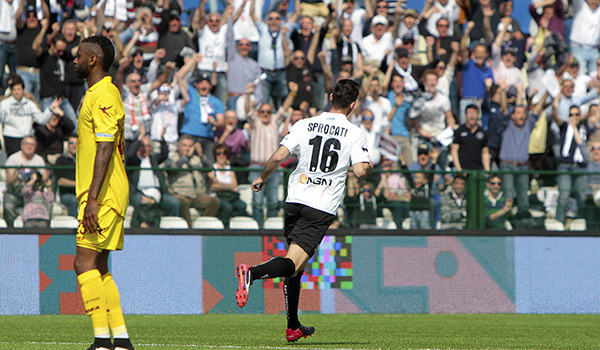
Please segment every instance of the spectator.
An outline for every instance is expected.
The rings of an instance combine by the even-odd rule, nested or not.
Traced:
[[[17,73],[25,83],[25,90],[33,95],[37,99],[39,99],[40,81],[40,76],[39,65],[32,48],[33,41],[41,29],[40,21],[37,16],[35,5],[26,5],[25,18],[24,22],[19,15],[17,19],[17,60],[16,65]],[[44,1],[42,3],[43,8],[47,11]]]
[[[578,96],[574,95],[575,81],[568,79],[559,79],[560,86],[561,86],[559,95],[555,97],[555,101],[557,98],[559,101],[558,109],[557,113],[565,123],[569,120],[569,114],[571,106],[580,106],[592,101],[598,97],[598,91],[597,87],[589,91],[583,96]]]
[[[425,93],[415,100],[411,108],[410,117],[415,118],[416,129],[419,136],[419,143],[427,144],[431,148],[438,148],[440,152],[438,162],[443,170],[446,166],[447,158],[447,144],[441,144],[441,133],[447,129],[453,129],[455,125],[455,120],[452,114],[450,102],[448,97],[439,93],[436,89],[438,78],[434,70],[429,70],[423,73],[423,80],[425,87]]]
[[[349,226],[353,228],[368,229],[373,229],[377,228],[376,223],[376,219],[380,211],[381,213],[381,205],[374,193],[374,187],[372,183],[368,182],[359,182],[355,176],[349,177],[348,180],[347,193],[344,199],[344,203],[347,213]]]
[[[303,52],[307,60],[311,65],[310,69],[311,73],[310,87],[312,104],[318,110],[323,110],[325,103],[325,76],[321,65],[320,60],[315,60],[316,54],[321,51],[325,37],[328,31],[329,26],[333,13],[330,12],[325,23],[315,28],[313,18],[309,16],[304,16],[300,18],[300,27],[298,31],[292,31],[290,38],[295,49]]]
[[[7,157],[16,152],[20,149],[22,140],[25,136],[29,136],[33,134],[33,121],[42,124],[46,123],[54,112],[58,114],[63,114],[59,106],[61,101],[57,100],[42,113],[39,108],[38,104],[32,100],[24,96],[24,83],[22,79],[15,75],[10,84],[11,95],[7,98],[0,101],[0,122],[2,125],[2,132],[4,139],[4,144]]]
[[[169,216],[179,216],[181,212],[181,204],[178,199],[168,194],[164,173],[155,169],[168,158],[168,151],[166,143],[162,140],[159,154],[153,153],[151,141],[148,136],[144,136],[140,140],[136,140],[131,143],[130,148],[126,150],[126,157],[125,162],[126,166],[137,167],[133,170],[130,170],[128,175],[130,187],[130,203],[135,209],[132,218],[131,227],[157,227],[159,223],[161,214],[164,213]]]
[[[201,73],[212,74],[214,66],[217,74],[217,83],[215,88],[214,95],[224,103],[227,101],[227,65],[226,58],[227,38],[226,36],[232,24],[229,20],[231,16],[232,6],[227,6],[222,18],[219,13],[211,13],[206,17],[204,9],[207,0],[203,0],[194,14],[194,19],[192,23],[198,45],[198,52],[202,55],[202,59],[197,66]],[[239,9],[237,18],[242,13]],[[238,19],[234,18],[233,22]]]
[[[466,123],[462,125],[454,131],[454,140],[451,146],[451,153],[453,158],[454,166],[458,171],[467,170],[482,170],[489,171],[490,167],[489,152],[487,144],[487,134],[479,125],[480,116],[479,109],[476,105],[470,105],[466,107]]]
[[[283,104],[275,114],[272,105],[266,103],[259,105],[258,109],[250,109],[249,97],[246,101],[246,109],[248,112],[248,122],[250,126],[250,156],[251,162],[250,167],[258,170],[262,169],[271,155],[276,151],[279,146],[279,142],[282,137],[279,127],[285,120],[289,118],[286,111],[291,105],[294,98],[296,87],[294,83],[290,83],[290,88],[293,92],[289,94]],[[267,217],[274,217],[278,215],[279,206],[278,189],[282,182],[282,173],[274,173],[264,187],[262,191],[258,192],[253,192],[252,203],[252,215],[262,228],[264,220],[264,205],[266,196],[266,201]],[[249,175],[249,179],[257,178],[260,175],[260,171],[251,171]],[[250,86],[248,92],[251,93],[252,87]]]
[[[142,84],[141,74],[134,72],[126,77],[126,84],[127,89],[123,89],[122,93],[126,112],[125,117],[124,137],[126,150],[132,142],[149,133],[151,129],[152,119],[150,112],[150,106],[148,98],[149,88],[149,84]]]
[[[453,52],[453,43],[458,44],[458,40],[453,35],[450,29],[451,25],[449,19],[445,17],[442,17],[437,20],[435,33],[428,32],[424,27],[421,32],[426,38],[428,47],[433,47],[433,50],[430,51],[434,57],[437,57],[447,65]],[[421,21],[419,25],[420,29],[425,22],[426,21]],[[445,0],[449,2],[454,0]]]
[[[4,80],[5,66],[8,65],[10,73],[16,73],[17,55],[17,20],[21,18],[25,1],[14,1],[0,0],[0,18],[2,19],[0,22],[0,86],[4,85]]]
[[[587,94],[588,90],[598,86],[595,81],[593,81],[589,75],[581,74],[580,71],[579,62],[574,58],[566,67],[566,69],[562,76],[563,80],[567,79],[574,83],[573,96],[579,97],[583,97]]]
[[[502,135],[502,140],[499,157],[501,164],[500,169],[510,171],[502,175],[507,198],[517,198],[517,204],[520,211],[527,211],[529,208],[529,200],[528,196],[529,184],[529,175],[523,172],[528,170],[529,148],[530,135],[538,119],[544,101],[540,101],[534,108],[528,117],[526,107],[521,105],[515,106],[512,114],[511,119]],[[516,174],[512,173],[517,171],[521,173]]]
[[[228,19],[226,40],[227,46],[227,89],[228,93],[227,104],[227,109],[235,110],[237,101],[239,97],[244,95],[246,87],[249,83],[259,81],[261,74],[261,70],[256,60],[250,57],[250,53],[252,49],[252,42],[247,38],[243,37],[236,41],[234,34],[234,25],[232,19]],[[262,100],[262,94],[256,100]],[[261,89],[257,89],[256,92],[258,94]],[[246,8],[242,5],[241,9]]]
[[[583,72],[589,73],[595,70],[595,65],[600,57],[598,50],[598,46],[600,41],[600,11],[596,11],[600,5],[600,1],[596,0],[573,0],[574,14],[573,25],[571,29],[570,40],[570,49],[576,59],[582,68]]]
[[[212,86],[210,77],[206,74],[202,74],[196,75],[193,79],[193,84],[190,85],[184,80],[185,74],[198,64],[203,57],[199,54],[195,54],[193,58],[186,63],[175,75],[181,84],[181,91],[189,96],[189,102],[185,105],[184,112],[184,116],[179,133],[193,136],[196,141],[199,142],[209,163],[213,162],[214,133],[213,128],[215,127],[219,128],[223,127],[224,121],[224,109],[221,100],[211,94]]]
[[[14,221],[19,214],[18,210],[23,207],[23,199],[22,188],[29,182],[31,174],[36,170],[29,167],[43,167],[46,165],[42,157],[35,154],[36,144],[36,139],[32,136],[25,136],[21,142],[21,150],[9,156],[4,166],[11,167],[20,167],[18,168],[6,168],[6,175],[7,190],[4,196],[4,218],[9,228],[13,227]],[[44,181],[49,180],[49,172],[45,170],[39,169]]]
[[[420,33],[419,32],[417,23],[421,23],[418,20],[419,14],[413,9],[408,9],[402,12],[398,11],[397,7],[397,14],[402,16],[399,23],[396,37],[401,39],[403,45],[408,38],[412,38],[413,43],[418,42]],[[413,55],[418,53],[418,45],[413,45],[413,49],[410,53]],[[398,3],[402,3],[400,0]]]
[[[315,56],[316,44],[317,40],[315,39],[308,55],[305,55],[303,51],[299,50],[294,51],[292,55],[290,64],[286,68],[286,78],[288,82],[294,82],[297,86],[297,90],[292,107],[293,108],[298,109],[301,102],[306,101],[311,105],[313,105],[313,99],[311,82],[312,80],[312,68]]]
[[[410,173],[406,177],[410,187],[410,229],[432,229],[431,220],[430,205],[431,191],[427,176],[423,173],[414,173],[414,180]]]
[[[543,38],[547,31],[558,33],[563,37],[565,36],[564,26],[565,16],[563,4],[562,0],[543,0],[539,1],[535,1],[529,5],[529,11],[531,16],[538,26],[538,34]],[[540,14],[537,10],[542,9]]]
[[[119,36],[120,40],[130,48],[136,47],[139,48],[142,54],[143,61],[151,61],[154,57],[155,52],[157,51],[159,38],[159,33],[155,25],[156,24],[161,22],[160,15],[158,12],[154,12],[147,7],[143,6],[137,8],[135,21],[123,32]],[[129,51],[124,49],[124,54],[127,55]]]
[[[383,79],[383,74],[380,69],[382,61],[386,59],[386,63],[390,62],[392,57],[390,54],[394,49],[393,39],[391,34],[388,30],[388,22],[385,16],[378,15],[374,17],[371,22],[371,34],[363,38],[360,41],[361,52],[363,56],[365,65],[375,69],[376,74],[378,75],[380,79]]]
[[[556,219],[564,224],[566,220],[567,205],[571,192],[575,193],[578,206],[578,212],[579,216],[584,217],[585,203],[587,191],[587,177],[585,173],[587,165],[588,159],[586,144],[587,136],[592,131],[588,127],[587,122],[582,120],[580,108],[576,106],[572,106],[569,111],[569,118],[568,122],[564,122],[562,118],[558,115],[558,102],[553,102],[553,113],[554,119],[560,130],[560,149],[558,170],[566,173],[562,173],[557,176],[557,181],[559,193],[558,201],[556,211]]]
[[[505,223],[508,219],[512,210],[513,200],[512,198],[506,198],[501,190],[502,186],[501,177],[497,174],[491,174],[487,180],[487,187],[484,198],[485,212],[485,228],[504,229],[505,227]]]
[[[490,89],[486,90],[486,94],[482,104],[482,109],[487,111],[489,114],[489,121],[487,135],[487,142],[489,157],[490,169],[494,164],[499,169],[500,165],[499,153],[502,140],[502,135],[510,120],[510,116],[507,103],[505,86],[502,82],[500,85],[492,85]]]
[[[496,34],[496,29],[500,21],[500,12],[496,9],[497,2],[489,0],[481,0],[477,1],[473,0],[469,0],[470,8],[470,13],[471,15],[469,19],[473,24],[472,30],[468,29],[465,33],[470,37],[471,42],[481,42],[480,40],[485,38],[483,21],[487,14],[489,18],[494,37]]]
[[[395,50],[396,60],[393,64],[394,68],[392,72],[392,77],[395,75],[401,75],[404,79],[404,88],[405,92],[410,93],[417,91],[419,88],[419,81],[421,81],[424,75],[425,70],[433,68],[438,64],[438,60],[434,60],[427,65],[413,65],[410,61],[411,54],[406,48],[400,47]],[[386,65],[385,69],[387,69]]]
[[[466,227],[467,217],[467,201],[465,197],[465,189],[466,179],[463,175],[457,174],[452,179],[451,187],[441,195],[441,229],[463,229]]]
[[[62,155],[64,148],[64,143],[69,135],[75,130],[75,127],[69,118],[65,118],[63,113],[58,106],[53,111],[49,120],[44,124],[38,124],[34,126],[37,143],[36,153],[42,156],[48,164],[54,165],[58,157]]]
[[[163,83],[159,88],[151,93],[151,105],[152,121],[150,133],[152,141],[159,142],[164,129],[164,138],[169,147],[169,151],[173,151],[176,147],[175,145],[179,137],[178,124],[179,113],[184,110],[185,105],[189,102],[189,94],[183,93],[181,99],[176,100],[176,97],[180,90],[173,88],[168,83]],[[178,78],[175,78],[176,81],[180,82]]]
[[[247,0],[233,0],[234,12],[235,13],[241,9],[242,11],[238,20],[233,26],[234,34],[234,40],[239,41],[246,39],[251,43],[251,47],[249,51],[249,55],[253,60],[257,60],[258,50],[259,33],[250,13],[251,5]],[[264,2],[264,0],[255,0],[256,2],[255,6],[256,16],[261,16]],[[228,56],[231,52],[228,48]],[[230,65],[228,69],[232,69]]]
[[[498,34],[491,46],[492,72],[495,80],[504,80],[507,87],[507,89],[521,87],[523,86],[522,73],[519,68],[515,67],[516,53],[511,47],[502,47],[503,38],[507,33],[508,23],[510,18],[502,18],[503,29]]]
[[[219,219],[224,223],[225,227],[229,227],[230,218],[236,216],[248,216],[246,209],[246,203],[241,200],[234,170],[230,171],[231,167],[228,161],[229,151],[228,147],[223,144],[218,144],[213,150],[216,161],[213,165],[213,171],[208,174],[211,181],[211,185],[210,189],[215,192],[220,202],[220,209],[218,215]]]
[[[162,58],[161,63],[164,64],[167,62],[175,62],[178,55],[184,47],[193,48],[194,44],[186,31],[182,29],[182,25],[179,10],[171,10],[166,23],[161,23],[161,27],[159,31],[158,48],[165,50],[166,54],[164,58]]]
[[[238,122],[239,122],[235,111],[231,110],[226,110],[224,114],[225,120],[225,127],[222,129],[218,129],[215,133],[215,142],[218,144],[223,144],[227,145],[230,151],[229,162],[233,167],[248,167],[250,164],[247,157],[247,153],[249,149],[249,145],[248,143],[249,139],[247,133],[237,128]],[[238,183],[241,183],[239,175],[238,177]]]
[[[74,217],[78,217],[78,200],[75,193],[75,183],[76,179],[75,174],[75,168],[77,141],[77,136],[72,135],[68,137],[67,152],[61,155],[56,161],[56,166],[67,167],[71,168],[63,168],[55,170],[55,176],[57,180],[57,185],[60,196],[60,203],[67,207],[68,215]]]
[[[335,28],[332,32],[336,43],[336,51],[333,58],[333,62],[337,62],[338,66],[335,73],[340,73],[337,71],[347,71],[352,77],[359,78],[363,77],[364,61],[360,46],[360,40],[355,42],[352,38],[353,26],[351,19],[341,19],[340,29]]]
[[[66,86],[65,93],[65,97],[68,101],[74,110],[78,110],[81,100],[85,93],[84,80],[77,77],[75,74],[74,58],[73,55],[65,60],[65,76],[64,78]],[[66,50],[70,52],[75,48],[78,47],[81,41],[81,37],[77,33],[76,19],[68,19],[62,23],[61,32],[63,35],[67,44]]]
[[[462,63],[462,96],[459,107],[460,117],[460,124],[464,123],[464,110],[467,105],[474,104],[480,105],[481,101],[485,94],[486,86],[490,86],[493,81],[493,74],[491,69],[487,66],[486,61],[488,57],[487,46],[481,43],[475,44],[471,53],[469,53],[469,49],[466,43],[470,33],[475,26],[475,22],[469,22],[466,30],[462,38],[461,45],[461,52],[458,60]]]
[[[34,40],[32,48],[40,66],[40,94],[42,109],[46,109],[49,106],[59,97],[63,97],[60,104],[60,108],[76,127],[77,121],[74,109],[65,97],[66,95],[65,68],[65,64],[73,55],[73,50],[67,50],[67,44],[64,36],[60,33],[55,34],[51,39],[49,48],[45,51],[42,45],[48,28],[49,23],[47,17],[41,21],[42,27],[40,31]]]
[[[216,217],[219,209],[219,199],[208,194],[205,177],[199,170],[192,170],[192,169],[205,167],[200,156],[203,152],[200,144],[195,142],[191,136],[183,135],[179,140],[177,148],[177,152],[171,154],[164,164],[168,168],[179,168],[176,170],[167,170],[169,189],[169,193],[180,201],[181,205],[181,216],[187,221],[189,226],[192,227],[192,223],[190,213],[190,207],[197,209],[200,215]]]
[[[292,29],[295,21],[289,21],[282,26],[282,17],[279,12],[273,11],[267,14],[267,23],[263,22],[255,15],[254,11],[255,1],[253,0],[251,4],[251,14],[255,22],[260,34],[258,54],[258,64],[267,76],[262,82],[263,95],[263,102],[268,102],[272,97],[275,106],[279,106],[288,94],[285,71],[286,63],[286,49],[289,43],[289,33]]]
[[[388,158],[382,157],[381,162],[382,171],[379,184],[374,193],[376,197],[382,197],[385,201],[382,206],[389,209],[391,211],[393,219],[398,229],[401,229],[403,221],[409,216],[410,204],[410,195],[409,188],[403,175],[399,173],[389,172],[393,169],[394,161]]]
[[[45,182],[51,180],[44,180],[39,171],[34,171],[30,176],[29,181],[23,186],[22,191],[24,205],[22,217],[23,223],[23,227],[28,228],[42,228],[50,226],[50,211],[54,198],[54,194],[50,188],[49,189],[50,183]]]
[[[352,24],[352,32],[350,36],[353,42],[361,42],[363,35],[364,26],[366,21],[373,17],[373,13],[370,1],[365,1],[365,9],[359,8],[356,7],[356,0],[344,0],[341,9],[342,13],[341,18],[351,20]]]
[[[412,151],[410,139],[410,127],[407,123],[407,116],[412,100],[412,96],[409,96],[404,93],[404,78],[400,75],[393,76],[391,84],[392,90],[388,92],[387,98],[392,104],[392,108],[388,115],[388,120],[390,123],[389,133],[400,146],[401,148],[402,155],[406,163],[411,164],[413,161]]]
[[[394,24],[394,20],[393,16],[388,16],[389,5],[387,0],[373,0],[371,4],[371,8],[374,9],[373,17],[366,21],[363,31],[363,38],[371,34],[371,28],[372,20],[378,15],[382,16],[387,19],[390,24],[390,31]]]
[[[455,0],[436,0],[434,1],[427,1],[422,12],[423,19],[420,21],[425,23],[425,27],[428,33],[435,37],[440,37],[442,31],[447,29],[449,37],[454,35],[455,23],[459,22],[460,8]],[[447,27],[440,27],[441,19],[445,20]]]
[[[361,114],[362,124],[361,122],[360,128],[364,133],[366,137],[369,153],[369,157],[371,161],[375,166],[379,165],[381,154],[379,150],[379,146],[380,134],[376,129],[374,125],[374,116],[373,112],[368,109],[364,109]]]
[[[373,130],[378,133],[384,132],[389,127],[389,121],[388,117],[392,109],[390,101],[382,95],[382,88],[380,79],[371,71],[370,73],[364,82],[367,87],[367,91],[363,95],[365,99],[361,98],[362,108],[370,110],[375,118],[373,122]]]
[[[600,217],[598,214],[598,208],[600,201],[600,142],[592,142],[590,161],[587,164],[586,171],[590,173],[597,173],[595,174],[588,174],[587,178],[588,196],[586,211],[586,221],[588,230],[596,230],[600,228]]]

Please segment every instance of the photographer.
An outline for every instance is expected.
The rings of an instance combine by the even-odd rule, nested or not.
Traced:
[[[23,212],[22,216],[23,222],[25,228],[38,228],[49,227],[50,219],[50,211],[52,203],[54,199],[54,195],[50,187],[50,178],[46,182],[38,171],[31,173],[29,180],[22,189],[24,204]]]

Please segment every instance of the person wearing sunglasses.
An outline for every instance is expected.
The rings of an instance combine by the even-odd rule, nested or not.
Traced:
[[[39,99],[40,80],[39,71],[39,64],[33,52],[32,46],[34,38],[41,28],[40,21],[37,16],[36,7],[32,4],[25,4],[25,21],[18,15],[17,22],[17,52],[18,52],[16,64],[17,74],[22,78],[25,83],[25,90],[34,96]],[[44,2],[41,6],[45,6]]]
[[[380,160],[381,156],[378,145],[380,132],[374,128],[374,120],[375,118],[373,112],[367,109],[364,109],[361,114],[361,123],[360,127],[362,131],[363,131],[367,138],[367,143],[369,151],[369,155],[371,160],[375,166],[379,165]]]
[[[510,217],[511,211],[513,207],[513,198],[507,198],[502,191],[502,180],[500,175],[496,174],[489,174],[487,181],[487,187],[484,194],[485,218],[485,228],[504,229],[506,220]]]
[[[553,108],[553,114],[554,120],[560,129],[560,152],[558,156],[559,163],[557,170],[566,173],[561,173],[556,177],[559,193],[556,210],[556,219],[564,224],[566,222],[567,206],[571,193],[574,193],[577,201],[577,217],[584,217],[586,196],[587,194],[587,177],[585,173],[589,159],[586,144],[588,136],[592,134],[593,130],[583,118],[581,114],[581,109],[577,106],[571,106],[569,110],[569,118],[566,123],[558,114],[558,108]],[[557,103],[553,103],[553,107],[556,107]]]

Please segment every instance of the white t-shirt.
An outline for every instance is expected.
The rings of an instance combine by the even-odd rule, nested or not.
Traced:
[[[202,55],[202,59],[200,63],[198,63],[198,69],[202,70],[213,71],[213,64],[216,60],[218,64],[216,70],[218,72],[224,72],[227,70],[227,66],[225,58],[226,42],[227,24],[223,24],[217,33],[213,32],[206,24],[198,39],[199,51]]]
[[[426,132],[435,136],[446,128],[446,114],[451,108],[449,98],[438,92],[432,100],[426,101],[421,112],[419,122],[422,129]]]
[[[360,43],[361,52],[365,61],[374,61],[381,62],[386,56],[386,51],[389,51],[388,55],[394,52],[394,45],[392,36],[390,32],[385,32],[379,40],[376,40],[374,34],[371,34],[363,38]]]
[[[353,29],[350,38],[355,42],[360,42],[363,37],[363,32],[365,20],[365,16],[367,15],[366,10],[359,8],[354,8],[351,15],[346,12],[343,12],[342,15],[344,19],[350,19],[353,25]]]
[[[301,120],[296,123],[280,144],[292,152],[299,150],[299,158],[298,165],[289,178],[287,203],[299,203],[335,215],[336,211],[339,206],[344,192],[348,168],[352,164],[364,162],[370,162],[366,136],[358,127],[350,122],[345,115],[327,112],[315,117]]]

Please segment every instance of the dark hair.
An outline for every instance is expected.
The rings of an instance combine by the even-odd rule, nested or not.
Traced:
[[[231,153],[230,150],[228,146],[224,144],[219,144],[213,147],[213,157],[216,159],[218,151],[223,150],[228,159]]]
[[[349,107],[351,103],[355,102],[357,100],[360,90],[360,84],[353,80],[349,79],[341,79],[336,85],[332,94],[332,108],[340,109],[344,109]]]
[[[496,173],[490,173],[487,179],[487,182],[492,182],[490,181],[494,178],[500,178],[501,180],[501,178],[500,174]]]
[[[84,39],[81,44],[88,43],[97,45],[101,49],[102,53],[101,61],[102,63],[102,69],[106,72],[108,72],[113,63],[115,56],[115,50],[113,45],[111,41],[106,36],[100,35],[95,35]]]
[[[11,76],[8,80],[12,80],[11,81],[8,87],[12,89],[14,86],[21,85],[24,89],[24,83],[23,79],[19,76],[17,75],[13,75],[15,76]]]
[[[496,84],[493,84],[490,89],[490,95],[492,96],[499,90],[500,86]]]
[[[466,113],[466,110],[471,109],[475,110],[478,114],[479,113],[479,109],[477,105],[475,104],[470,104],[466,106],[465,111]]]
[[[60,31],[53,36],[51,40],[51,44],[56,45],[56,44],[58,41],[62,41],[66,43],[66,39],[62,33]]]
[[[457,180],[462,180],[466,182],[466,180],[467,180],[465,175],[461,174],[457,174],[455,175],[454,176],[452,182],[453,183]]]

